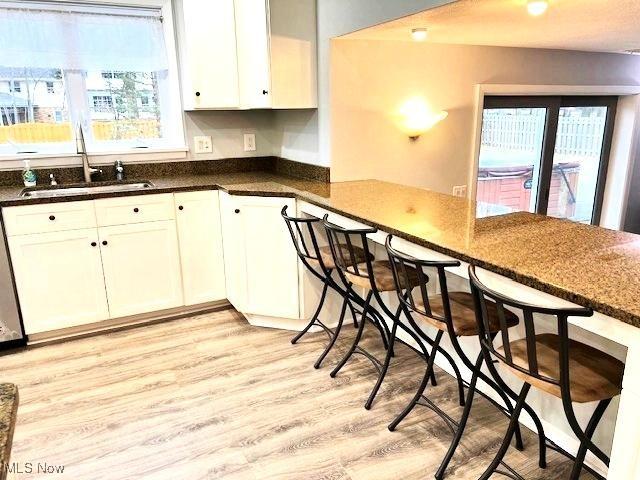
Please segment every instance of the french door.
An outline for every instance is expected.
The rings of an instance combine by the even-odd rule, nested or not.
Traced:
[[[500,205],[512,210],[534,212],[585,223],[599,224],[617,102],[618,97],[569,96],[489,96],[484,99],[481,145],[478,166],[477,201]]]

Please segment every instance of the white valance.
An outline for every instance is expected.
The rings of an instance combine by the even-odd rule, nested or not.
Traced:
[[[0,66],[9,67],[46,68],[58,68],[68,70],[103,70],[153,72],[167,69],[167,58],[161,18],[158,11],[142,12],[125,8],[111,7],[88,9],[56,5],[49,8],[34,8],[0,7]]]

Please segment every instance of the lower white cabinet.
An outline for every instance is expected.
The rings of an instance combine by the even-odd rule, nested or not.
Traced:
[[[218,191],[197,191],[175,193],[176,220],[177,224],[184,299],[185,305],[192,305],[225,299],[226,295],[220,214]]]
[[[299,306],[298,263],[295,250],[281,214],[282,207],[287,205],[290,212],[295,212],[295,200],[290,198],[249,196],[231,196],[221,192],[221,215],[224,235],[225,271],[227,282],[227,295],[231,303],[240,311],[244,313],[264,316],[296,319],[300,317]]]
[[[104,272],[104,279],[109,305],[110,316],[114,318],[176,307],[183,304],[183,300],[176,228],[174,220],[160,221],[111,226],[99,228],[100,245]]]
[[[109,317],[100,250],[98,242],[98,232],[96,227],[76,230],[13,236],[8,238],[8,242],[26,334],[31,334],[100,321]]]
[[[300,318],[300,309],[297,256],[280,212],[284,205],[295,212],[295,199],[279,197],[234,196],[212,190],[109,198],[105,199],[8,207],[3,209],[10,254],[26,333],[33,334],[183,306],[203,304],[227,298],[239,311],[248,315],[294,319]]]

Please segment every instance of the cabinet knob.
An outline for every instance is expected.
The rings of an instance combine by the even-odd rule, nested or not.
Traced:
[[[137,207],[136,206],[133,210],[134,213],[138,213],[139,212],[139,208]]]
[[[263,95],[267,95],[268,94],[268,90],[263,89],[262,92]]]
[[[236,209],[233,211],[237,214],[240,213],[240,209]]]
[[[50,215],[49,218],[50,221],[54,221],[55,220],[55,216],[54,215]]]
[[[184,208],[181,204],[178,208],[179,210],[183,210]]]
[[[102,244],[104,246],[108,245],[108,243],[105,239],[104,241],[103,239]]]
[[[94,247],[98,246],[97,245],[97,242],[91,242],[91,246]]]
[[[196,90],[195,95],[197,97],[201,96],[201,94],[198,90],[197,92]]]

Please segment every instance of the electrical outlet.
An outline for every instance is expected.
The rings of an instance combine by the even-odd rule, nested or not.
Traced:
[[[250,133],[248,134],[244,134],[244,151],[256,151],[256,137],[254,133]]]
[[[195,153],[197,154],[208,153],[212,153],[212,136],[194,136]]]
[[[461,185],[457,186],[454,186],[452,192],[453,196],[459,197],[463,197],[463,198],[467,196],[467,186],[465,185]]]

